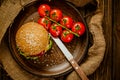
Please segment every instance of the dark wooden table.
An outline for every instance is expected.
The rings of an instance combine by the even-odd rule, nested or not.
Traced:
[[[120,55],[120,1],[118,0],[104,0],[105,2],[104,1],[105,6],[104,7],[105,9],[104,14],[105,14],[103,22],[104,33],[107,45],[106,47],[106,51],[105,56],[103,60],[103,61],[98,69],[93,74],[89,76],[90,80],[119,80],[120,78],[120,67],[119,69],[120,63],[120,59],[119,61]],[[5,80],[12,80],[8,77],[5,76],[7,76],[5,71],[2,69],[0,69],[0,80],[2,79]]]
[[[113,17],[113,20],[112,18],[113,26],[112,24],[113,28],[112,26],[113,30],[113,79],[115,80],[119,80],[120,78],[120,1],[119,0],[115,0],[114,2],[113,0],[113,15],[112,13]]]

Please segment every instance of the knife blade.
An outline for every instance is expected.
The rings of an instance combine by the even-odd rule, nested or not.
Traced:
[[[82,80],[89,80],[85,74],[82,70],[74,59],[72,55],[63,43],[58,37],[54,37],[50,34],[51,37],[55,42],[64,55],[69,62],[75,70]]]

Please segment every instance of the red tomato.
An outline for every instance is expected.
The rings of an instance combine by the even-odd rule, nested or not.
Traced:
[[[68,27],[66,28],[71,28],[73,24],[73,19],[72,18],[68,16],[65,16],[61,19],[60,24],[62,25]]]
[[[56,21],[60,21],[62,17],[62,11],[58,9],[54,9],[52,10],[51,10],[50,14],[50,18]]]
[[[67,42],[67,43],[72,41],[72,40],[74,36],[73,34],[66,30],[64,30],[61,35],[61,39],[63,42]]]
[[[51,21],[44,17],[42,19],[41,17],[38,21],[39,24],[43,25],[46,30],[48,30],[51,25]]]
[[[41,17],[48,16],[49,16],[50,10],[51,10],[50,6],[46,4],[43,4],[39,6],[38,11],[38,12]]]
[[[80,36],[84,34],[85,30],[85,27],[83,23],[81,22],[77,22],[73,25],[72,30],[72,31],[80,35]]]
[[[56,24],[52,24],[54,25],[51,25],[50,29],[50,33],[55,37],[58,37],[62,32],[62,27]]]

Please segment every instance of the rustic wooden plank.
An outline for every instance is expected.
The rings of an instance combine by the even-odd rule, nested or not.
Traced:
[[[120,67],[119,69],[120,65],[120,1],[118,0],[114,0],[113,3],[113,79],[115,80],[119,80],[120,78]]]

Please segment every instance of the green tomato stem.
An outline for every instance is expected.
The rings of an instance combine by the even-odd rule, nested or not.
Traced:
[[[66,27],[62,25],[56,21],[46,16],[45,15],[46,18],[60,26],[68,31],[78,37],[80,36],[76,33],[72,31]]]

